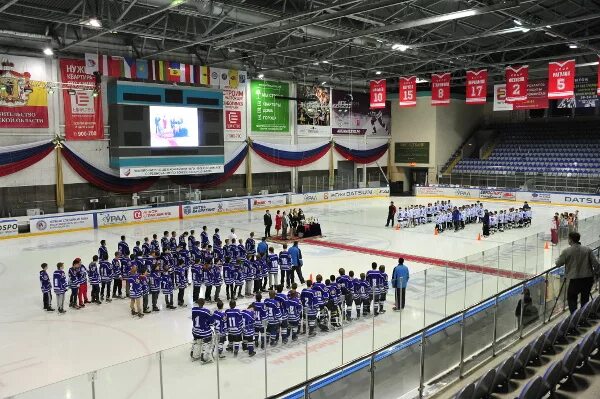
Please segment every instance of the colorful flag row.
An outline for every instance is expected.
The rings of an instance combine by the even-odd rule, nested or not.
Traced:
[[[170,82],[178,82],[191,84],[212,86],[222,88],[228,87],[236,88],[247,83],[247,72],[230,69],[219,68],[158,60],[135,59],[130,57],[111,56],[92,53],[85,53],[85,70],[88,75],[98,72],[103,75],[118,78],[124,78]]]
[[[565,61],[549,62],[547,99],[553,99],[574,98],[575,72],[576,64],[574,59]],[[505,103],[520,103],[528,100],[529,65],[524,65],[517,67],[509,66],[505,68],[506,96]],[[481,70],[466,71],[466,104],[485,104],[487,100],[488,72],[484,69]],[[450,105],[450,92],[451,72],[431,75],[431,106]],[[399,77],[399,106],[403,108],[416,106],[417,88],[417,77],[413,76]],[[386,81],[383,79],[370,81],[371,105],[372,109],[381,108],[382,100],[385,104]],[[600,95],[600,67],[598,73],[598,95]]]

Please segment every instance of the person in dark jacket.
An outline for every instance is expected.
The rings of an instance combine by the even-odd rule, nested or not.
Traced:
[[[264,216],[265,234],[265,237],[270,237],[270,231],[272,224],[272,218],[270,213],[269,210],[266,210],[266,212]]]
[[[391,226],[392,228],[394,226],[394,222],[395,216],[397,209],[392,200],[388,208],[388,215],[386,225],[386,227],[389,227],[391,220]]]
[[[486,210],[483,217],[483,236],[485,237],[489,237],[490,233],[490,216],[488,211]]]
[[[523,298],[524,306],[521,311],[522,299],[519,300],[515,311],[515,316],[517,320],[517,324],[520,329],[521,321],[522,320],[524,326],[530,325],[539,319],[539,314],[538,309],[533,303],[531,295],[530,290],[526,288],[523,294]]]
[[[452,219],[455,232],[459,230],[460,224],[460,211],[456,208],[458,207],[454,207],[452,213]]]

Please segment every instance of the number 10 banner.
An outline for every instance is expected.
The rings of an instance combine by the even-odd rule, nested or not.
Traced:
[[[416,84],[417,76],[412,76],[408,77],[399,77],[399,108],[412,107],[416,107],[417,82]]]
[[[380,109],[385,108],[386,104],[386,82],[385,78],[380,80],[374,80],[370,81],[370,109]]]
[[[466,104],[485,104],[487,95],[487,84],[488,74],[487,70],[481,70],[477,71],[466,71]]]
[[[557,62],[550,62],[548,70],[548,99],[561,99],[574,97],[575,64],[575,60],[567,60],[569,61]]]
[[[449,72],[441,74],[431,74],[431,106],[450,105],[450,86],[451,74]]]

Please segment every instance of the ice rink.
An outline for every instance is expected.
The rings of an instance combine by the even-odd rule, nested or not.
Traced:
[[[393,293],[388,294],[387,313],[376,318],[369,317],[344,325],[343,329],[320,334],[313,338],[259,351],[253,359],[241,352],[238,358],[229,357],[216,364],[202,365],[189,359],[191,336],[191,289],[186,290],[188,307],[146,315],[142,320],[130,317],[128,300],[118,300],[100,305],[91,304],[63,315],[43,311],[38,275],[42,261],[48,263],[50,275],[59,261],[65,262],[65,271],[75,257],[80,257],[86,265],[96,253],[101,239],[107,240],[109,252],[114,251],[121,235],[126,235],[131,248],[137,240],[163,231],[196,229],[197,235],[205,224],[211,233],[219,226],[223,238],[233,226],[238,236],[245,239],[251,230],[261,237],[263,211],[214,216],[182,221],[124,226],[77,232],[0,240],[0,378],[0,397],[92,399],[91,381],[93,377],[95,399],[161,398],[161,366],[163,397],[172,398],[194,393],[204,398],[220,397],[253,399],[276,393],[390,343],[444,317],[476,303],[526,277],[549,267],[561,248],[543,249],[549,235],[550,220],[554,212],[575,211],[574,207],[533,205],[533,226],[495,234],[484,240],[476,240],[481,224],[469,225],[459,232],[447,231],[435,237],[433,224],[398,230],[384,227],[389,199],[377,198],[301,206],[307,217],[318,217],[325,237],[300,242],[304,260],[303,273],[305,277],[319,273],[326,278],[341,268],[365,273],[373,261],[385,265],[390,276],[399,256],[405,256],[411,273],[404,312],[392,312]],[[436,198],[392,198],[397,205],[427,204]],[[514,202],[484,202],[486,209],[500,210],[519,205]],[[598,214],[600,209],[580,208],[580,220]],[[585,236],[587,230],[582,229],[583,243],[596,241]],[[239,307],[244,308],[251,300],[238,300]],[[466,201],[453,200],[453,204],[460,205]],[[158,303],[164,308],[162,294]],[[226,299],[223,287],[220,298]]]

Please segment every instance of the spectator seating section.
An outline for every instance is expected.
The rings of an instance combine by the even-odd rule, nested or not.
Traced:
[[[501,138],[487,160],[475,159],[463,159],[453,168],[452,173],[471,174],[483,174],[508,175],[518,173],[530,173],[561,177],[565,176],[600,177],[600,123],[596,121],[590,122],[581,122],[573,121],[569,123],[539,123],[506,125],[497,127]]]
[[[501,398],[507,397],[521,399],[541,399],[555,392],[557,388],[564,384],[587,363],[594,354],[600,355],[600,325],[594,326],[589,322],[600,318],[600,294],[595,299],[565,318],[495,367],[489,370],[476,381],[464,387],[455,395],[453,399],[485,399],[493,396]],[[543,355],[561,355],[557,350],[562,347],[564,352],[559,360],[545,364],[540,360]],[[508,396],[508,388],[511,383],[515,384],[517,380],[521,380],[519,385],[523,387]],[[584,337],[578,337],[582,328],[592,326]],[[528,377],[527,369],[534,368],[536,373]]]

